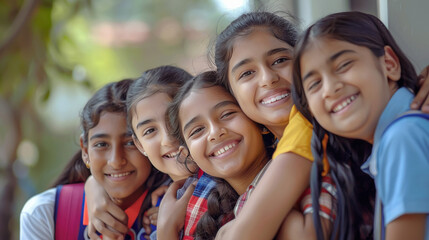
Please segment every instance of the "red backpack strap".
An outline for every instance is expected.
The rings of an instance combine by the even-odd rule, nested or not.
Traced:
[[[78,183],[76,184],[71,184],[59,186],[57,188],[55,206],[55,212],[54,216],[55,224],[55,239],[67,240],[68,239],[74,240],[78,239],[79,234],[83,202],[84,192],[84,183]]]

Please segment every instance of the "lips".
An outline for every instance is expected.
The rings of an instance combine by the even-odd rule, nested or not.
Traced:
[[[349,105],[357,98],[358,94],[354,94],[341,101],[340,102],[333,105],[331,112],[336,113],[340,111]]]
[[[229,141],[220,145],[216,147],[215,146],[215,150],[208,156],[213,157],[221,157],[233,151],[237,145],[242,141],[240,140],[232,140],[234,141]]]
[[[179,156],[180,152],[179,150],[174,150],[176,151],[171,151],[167,153],[162,156],[164,158],[176,158],[178,154]]]
[[[109,177],[115,178],[119,178],[127,176],[133,173],[135,171],[131,171],[127,172],[118,173],[104,174]]]
[[[278,93],[270,94],[270,95],[263,98],[260,102],[264,105],[272,104],[289,97],[291,92],[289,91],[291,90],[285,90],[287,91],[276,92]]]

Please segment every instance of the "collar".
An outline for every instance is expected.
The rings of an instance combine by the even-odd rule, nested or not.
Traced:
[[[410,105],[414,97],[413,93],[409,89],[402,87],[395,92],[385,108],[379,119],[374,135],[373,148],[371,155],[366,162],[362,163],[361,169],[366,173],[373,177],[377,174],[376,165],[376,150],[378,147],[379,142],[384,132],[389,125],[399,116],[410,109]]]
[[[147,188],[146,191],[129,207],[125,210],[126,215],[127,213],[128,219],[128,228],[131,228],[137,218],[138,215],[140,211],[141,206],[148,192]],[[83,225],[88,225],[89,221],[87,207],[86,197],[85,196],[84,208]]]

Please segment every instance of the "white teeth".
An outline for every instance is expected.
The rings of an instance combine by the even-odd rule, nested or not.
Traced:
[[[175,152],[173,152],[165,155],[169,158],[175,158],[179,153],[179,151]]]
[[[343,108],[347,106],[356,99],[356,96],[354,95],[349,98],[348,98],[341,103],[336,106],[333,110],[334,114],[335,113],[343,109]]]
[[[216,156],[220,155],[224,153],[230,149],[236,146],[236,145],[237,144],[233,143],[231,144],[230,144],[222,148],[216,152],[215,151],[214,156]]]
[[[108,174],[112,177],[117,178],[129,175],[132,173],[130,172],[125,172],[127,173],[113,174]]]
[[[274,97],[272,97],[267,100],[263,100],[262,103],[263,104],[268,104],[278,101],[287,97],[288,95],[289,97],[289,93],[287,93]]]

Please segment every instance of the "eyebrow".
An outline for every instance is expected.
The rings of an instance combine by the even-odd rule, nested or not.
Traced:
[[[283,48],[276,48],[268,51],[265,55],[267,56],[271,56],[279,52],[283,52],[284,51],[290,53],[292,52],[291,49],[285,48],[281,47]],[[249,63],[251,60],[248,58],[239,62],[231,68],[231,73],[234,73],[237,69],[238,68],[245,64]]]
[[[154,120],[152,119],[146,119],[148,120],[144,120],[140,122],[136,125],[136,129],[137,129],[143,125],[148,124],[152,122],[154,122]]]
[[[98,134],[92,135],[89,140],[91,141],[91,140],[99,138],[105,138],[109,136],[109,135],[104,133],[100,133]]]
[[[228,105],[233,105],[238,106],[238,104],[234,101],[228,100],[217,103],[213,108],[212,106],[212,111]],[[185,124],[184,129],[183,127],[183,132],[185,132],[187,128],[189,128],[194,122],[198,121],[201,117],[199,115],[193,118]]]
[[[92,138],[89,139],[90,141],[96,139],[108,138],[111,135],[104,133],[98,133],[100,134],[96,134],[90,137]],[[124,137],[128,137],[132,135],[131,131],[128,131],[124,133],[120,136]]]
[[[353,50],[346,49],[338,52],[334,54],[330,57],[329,58],[327,62],[330,63],[334,61],[339,57],[347,53],[357,53]],[[315,70],[311,71],[304,76],[302,82],[306,81],[308,78],[315,74]]]

